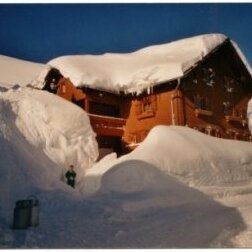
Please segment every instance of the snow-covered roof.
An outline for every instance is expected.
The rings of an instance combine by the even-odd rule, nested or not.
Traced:
[[[45,66],[44,64],[36,63],[28,61],[18,59],[2,55],[0,55],[0,86],[8,88],[17,84],[21,86],[24,86],[30,83],[36,78],[37,78]]]
[[[102,55],[71,55],[58,57],[48,62],[46,67],[39,77],[33,83],[33,85],[41,88],[45,77],[50,67],[54,67],[60,70],[65,77],[69,77],[75,86],[82,87],[83,86],[115,93],[123,92],[126,93],[135,93],[140,94],[145,90],[149,90],[156,85],[173,80],[179,79],[184,76],[186,72],[197,64],[205,57],[229,38],[222,34],[205,34],[164,44],[151,46],[129,53],[106,53]],[[238,46],[234,41],[230,40],[241,59],[252,77],[252,71],[248,62]]]
[[[58,57],[48,62],[50,66],[58,68],[62,72],[64,76],[69,77],[76,86],[87,86],[93,88],[100,89],[112,92],[124,92],[129,93],[133,92],[140,93],[145,89],[151,88],[153,86],[173,79],[177,79],[182,77],[186,71],[208,54],[228,38],[222,34],[206,34],[176,41],[160,45],[156,45],[147,47],[131,53],[108,53],[101,55],[74,55]]]

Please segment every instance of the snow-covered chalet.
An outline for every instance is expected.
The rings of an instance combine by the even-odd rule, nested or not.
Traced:
[[[58,95],[79,105],[89,114],[92,127],[97,134],[97,138],[102,154],[112,151],[123,153],[130,151],[143,141],[151,129],[156,125],[178,125],[190,127],[212,136],[223,138],[251,141],[251,136],[248,129],[246,112],[248,102],[252,96],[252,78],[250,67],[238,46],[229,38],[221,34],[206,34],[165,44],[147,47],[135,52],[122,54],[112,53],[101,55],[80,55],[59,57],[48,62],[48,66],[58,69],[64,77],[68,77],[72,84],[66,86],[59,92],[55,91]],[[45,70],[35,85],[41,84],[45,75]],[[51,92],[50,88],[46,89]]]

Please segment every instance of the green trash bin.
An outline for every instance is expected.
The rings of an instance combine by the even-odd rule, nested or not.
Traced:
[[[16,202],[16,205],[14,209],[13,230],[14,229],[26,229],[29,227],[30,223],[30,213],[31,215],[30,201],[28,200],[20,200]]]
[[[39,200],[33,195],[29,196],[27,198],[29,201],[30,211],[30,215],[29,226],[38,226],[39,222]]]

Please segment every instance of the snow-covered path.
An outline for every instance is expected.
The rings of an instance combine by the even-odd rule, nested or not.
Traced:
[[[11,230],[7,223],[3,230],[4,235],[0,240],[1,248],[8,248],[190,248],[233,247],[230,238],[245,228],[242,218],[235,208],[225,206],[215,201],[210,197],[195,189],[186,186],[174,178],[164,174],[153,166],[144,164],[146,169],[155,174],[153,184],[160,183],[153,191],[153,185],[146,185],[138,192],[131,193],[119,192],[110,192],[111,188],[108,183],[111,175],[103,180],[100,192],[95,196],[85,200],[79,195],[70,190],[69,194],[54,191],[38,194],[41,205],[40,225],[36,228],[30,228],[26,230]],[[140,167],[139,177],[135,179],[139,181],[143,168],[143,161],[134,161],[136,166]],[[115,169],[127,169],[127,163]],[[128,165],[135,166],[129,161]]]

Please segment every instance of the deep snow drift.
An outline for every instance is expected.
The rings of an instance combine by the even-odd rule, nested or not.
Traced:
[[[0,157],[0,248],[199,248],[222,247],[252,247],[252,189],[251,185],[252,167],[252,156],[251,143],[210,137],[186,127],[166,126],[157,126],[151,131],[146,139],[134,152],[119,158],[115,154],[111,154],[96,162],[98,154],[97,144],[86,113],[76,106],[50,93],[26,87],[16,89],[11,89],[7,92],[0,92]],[[167,72],[165,66],[154,60],[157,65],[143,65],[131,76],[127,75],[129,69],[124,69],[129,81],[127,89],[120,81],[121,74],[113,64],[104,65],[105,69],[112,71],[113,79],[107,79],[106,72],[102,72],[97,79],[91,74],[76,76],[81,80],[93,80],[93,85],[99,87],[99,77],[107,85],[111,84],[112,91],[122,87],[126,90],[137,91],[150,86],[152,79],[157,77],[161,81]],[[11,230],[15,202],[32,194],[36,196],[40,203],[40,226],[22,230]],[[207,53],[224,40],[223,36],[210,36],[202,43],[203,36],[190,40],[182,40],[180,46],[173,45],[178,52],[185,43],[198,42],[185,55],[190,56],[189,61],[178,61],[174,66],[174,73],[178,73],[197,60],[202,51]],[[117,59],[139,54],[143,56],[133,59],[139,64],[150,56],[149,48],[157,59],[163,52],[164,46],[147,48],[131,54],[119,55],[106,54],[100,57],[107,59],[114,58],[117,65]],[[63,175],[69,164],[75,164],[77,175],[77,184],[75,190],[65,184]],[[30,82],[30,77],[26,80],[27,76],[33,76],[37,73],[30,67],[23,74],[18,82],[9,77],[6,87],[16,84],[23,86]],[[39,86],[49,67],[43,65],[43,72],[32,84]],[[252,130],[252,102],[248,108],[249,123]],[[69,72],[75,73],[70,59]],[[20,67],[13,62],[13,70]],[[57,63],[69,62],[63,58]],[[145,83],[138,82],[144,76]],[[215,43],[205,43],[209,40]],[[77,71],[79,66],[76,61]]]
[[[18,59],[2,55],[0,55],[0,87],[5,87],[9,88],[11,86],[17,85],[24,86],[28,84],[29,84],[41,74],[41,71],[46,67],[44,66],[46,65],[33,62]]]
[[[243,185],[248,189],[250,181],[252,177],[252,154],[251,143],[247,142],[230,140],[210,137],[202,133],[186,127],[172,126],[157,126],[151,130],[147,137],[141,145],[131,153],[118,159],[113,153],[106,157],[86,172],[86,176],[90,177],[89,183],[93,184],[89,187],[88,183],[84,183],[83,188],[83,193],[90,194],[99,189],[100,185],[100,178],[110,169],[112,165],[118,165],[128,160],[141,160],[156,167],[165,173],[173,176],[190,186],[198,188],[203,187],[212,187],[210,188],[222,187],[225,194],[225,187],[231,187],[238,186],[235,190],[241,190]],[[145,178],[141,181],[134,181],[133,177],[130,179],[125,179],[127,173],[125,170],[125,174],[122,178],[140,188],[142,183],[146,183]],[[118,178],[114,178],[113,181],[118,186],[117,190],[121,190],[125,187],[123,182]],[[127,190],[132,190],[131,186],[126,186]]]
[[[17,90],[11,90],[0,94],[0,116],[1,120],[0,129],[0,164],[1,168],[0,187],[1,194],[7,197],[0,197],[0,204],[1,208],[10,210],[10,206],[13,205],[13,198],[23,197],[35,188],[51,189],[62,188],[62,176],[68,168],[70,164],[74,165],[79,175],[77,181],[80,181],[84,175],[86,169],[91,167],[95,161],[98,155],[98,150],[94,132],[92,131],[87,114],[83,110],[64,100],[47,92],[40,91],[29,88],[21,88]]]
[[[252,135],[252,99],[251,99],[248,104],[247,111],[247,115],[249,127],[251,133]]]
[[[21,88],[1,93],[0,98],[1,125],[0,129],[1,163],[0,192],[6,197],[1,197],[0,202],[0,243],[0,248],[167,248],[228,247],[236,246],[232,238],[241,231],[246,229],[244,221],[235,207],[224,206],[206,194],[203,185],[221,190],[227,191],[227,185],[233,188],[239,183],[249,183],[251,174],[250,143],[219,139],[207,136],[185,127],[158,126],[152,130],[144,143],[132,153],[117,159],[112,153],[98,163],[94,163],[97,156],[97,144],[86,113],[76,106],[50,93],[29,88]],[[25,230],[11,230],[15,201],[35,194],[40,201],[40,226]],[[76,189],[69,188],[63,180],[62,175],[70,162],[76,166],[78,181]],[[221,150],[229,143],[235,147],[222,156],[225,149]],[[224,165],[229,165],[229,170],[224,169]]]

